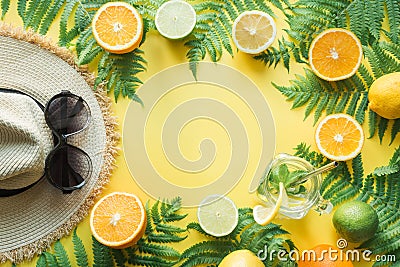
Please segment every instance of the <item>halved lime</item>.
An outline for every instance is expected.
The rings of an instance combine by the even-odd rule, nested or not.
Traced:
[[[196,23],[196,13],[193,7],[188,3],[182,0],[172,0],[168,1],[161,5],[157,11],[155,18],[155,23],[156,27],[160,34],[167,38],[172,39],[179,39],[184,37],[190,34],[194,28]]]
[[[235,205],[232,200],[227,197],[220,195],[210,195],[203,199],[199,206],[197,215],[199,223],[203,230],[207,233],[213,236],[219,237],[228,235],[234,230],[237,225],[238,221],[238,211]]]

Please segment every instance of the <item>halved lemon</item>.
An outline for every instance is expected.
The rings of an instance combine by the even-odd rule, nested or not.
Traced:
[[[127,3],[123,2],[110,2],[101,6],[94,16],[92,23],[92,29],[94,37],[99,45],[109,52],[118,54],[127,53],[132,51],[139,46],[143,35],[143,23],[141,15],[134,7]]]
[[[235,20],[232,27],[232,37],[235,44],[238,49],[243,52],[251,54],[257,54],[267,49],[273,42],[276,36],[276,25],[272,17],[268,14],[264,12],[256,10],[246,11],[240,14]]]
[[[361,125],[352,117],[346,114],[339,113],[341,114],[331,114],[326,117],[318,124],[315,135],[316,144],[320,152],[326,157],[332,160],[339,161],[344,161],[349,160],[357,156],[360,152],[363,146],[364,140],[364,134]]]
[[[182,0],[173,0],[165,2],[161,5],[157,11],[155,18],[155,23],[156,27],[160,34],[167,38],[172,39],[179,39],[185,37],[191,33],[195,26],[196,22],[196,13],[193,7],[188,3]]]
[[[284,185],[281,181],[279,184],[279,191],[280,189],[279,195],[276,202],[274,206],[270,207],[267,207],[262,205],[258,205],[253,208],[253,217],[255,221],[259,224],[264,226],[270,223],[277,215],[279,211],[282,204],[284,203],[288,203],[288,197]]]
[[[234,230],[237,225],[238,221],[238,211],[233,201],[227,197],[219,195],[210,195],[202,200],[199,206],[197,215],[199,223],[202,229],[207,233],[213,236],[219,237],[228,235]]]

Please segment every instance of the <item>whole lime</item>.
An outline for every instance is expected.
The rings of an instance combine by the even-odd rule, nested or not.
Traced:
[[[262,261],[254,254],[251,251],[247,250],[237,250],[227,255],[221,262],[218,266],[221,267],[264,267],[264,265]]]
[[[381,116],[388,119],[395,119],[400,118],[400,72],[396,72],[384,75],[373,82],[369,90],[368,96],[370,109],[372,110]]]
[[[369,205],[361,201],[355,200],[357,201],[350,201],[343,204],[338,208],[334,214],[333,219],[333,224],[336,230],[340,236],[344,238],[349,242],[357,243],[365,241],[373,237],[378,227],[379,221],[378,216],[375,210]]]

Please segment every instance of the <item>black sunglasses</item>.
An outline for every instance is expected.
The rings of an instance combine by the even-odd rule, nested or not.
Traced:
[[[74,190],[82,188],[92,172],[92,163],[88,154],[80,148],[67,143],[67,138],[84,130],[89,124],[91,117],[89,106],[81,97],[73,94],[68,91],[64,91],[56,95],[49,100],[45,108],[44,113],[46,122],[49,127],[58,141],[53,149],[46,158],[45,165],[45,176],[52,185],[66,193],[70,193]]]
[[[82,98],[67,91],[63,91],[50,99],[45,108],[41,103],[31,96],[23,92],[17,90],[11,89],[0,88],[0,92],[15,93],[25,95],[33,99],[44,112],[46,122],[53,133],[55,145],[54,149],[48,155],[45,162],[45,176],[52,185],[66,193],[70,193],[76,189],[82,188],[92,172],[92,163],[88,154],[79,148],[67,143],[67,138],[84,130],[89,125],[91,117],[89,106]],[[0,197],[7,197],[21,193],[29,189],[41,180],[40,178],[37,182],[20,189],[0,189]]]

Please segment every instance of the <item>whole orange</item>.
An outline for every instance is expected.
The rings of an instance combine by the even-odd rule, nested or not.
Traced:
[[[300,253],[300,259],[298,262],[298,267],[353,267],[352,261],[346,261],[346,255],[345,251],[342,251],[330,245],[326,244],[320,244],[305,252]],[[341,258],[341,253],[342,255],[342,261]]]

